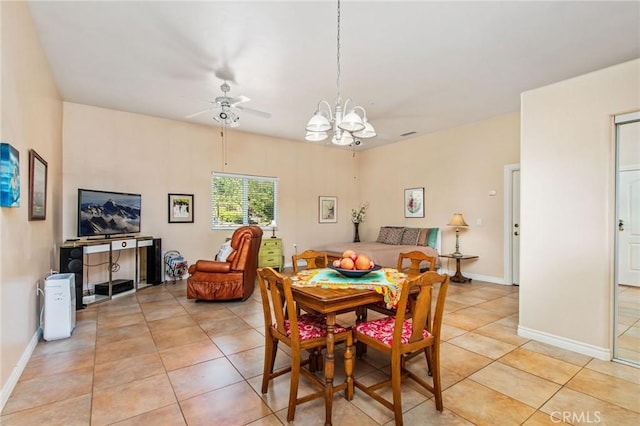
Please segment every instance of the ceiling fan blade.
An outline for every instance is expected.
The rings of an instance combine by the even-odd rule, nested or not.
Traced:
[[[239,105],[237,105],[233,108],[252,114],[266,118],[270,118],[271,117],[271,113],[269,113],[257,110]]]
[[[245,96],[242,95],[237,97],[228,99],[229,104],[232,106],[242,103],[249,102],[251,99]]]
[[[197,116],[214,110],[216,108],[209,108],[186,116],[185,115],[185,119],[189,119]]]

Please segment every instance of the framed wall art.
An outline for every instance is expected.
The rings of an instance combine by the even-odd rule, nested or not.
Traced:
[[[410,188],[404,190],[404,218],[422,218],[425,216],[424,209],[424,188]]]
[[[337,197],[331,196],[319,196],[319,223],[337,223]]]
[[[19,152],[14,147],[7,143],[0,143],[0,207],[20,207],[20,173]]]
[[[47,185],[47,162],[34,150],[29,150],[29,220],[33,221],[46,219]]]
[[[194,213],[193,209],[194,205],[194,194],[168,194],[168,223],[194,223]]]

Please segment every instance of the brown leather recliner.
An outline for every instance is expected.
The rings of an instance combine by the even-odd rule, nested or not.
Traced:
[[[258,257],[263,231],[258,226],[244,226],[235,230],[231,239],[232,252],[224,262],[205,260],[199,260],[189,267],[189,277],[187,281],[187,299],[221,300],[240,299],[245,300],[251,296],[254,290],[257,273]]]

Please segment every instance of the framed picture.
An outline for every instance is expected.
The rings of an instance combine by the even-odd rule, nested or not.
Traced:
[[[35,150],[29,150],[29,220],[46,220],[47,182],[47,163],[43,158],[39,156]]]
[[[0,143],[0,207],[20,207],[20,170],[19,153],[14,147],[7,143]]]
[[[319,223],[337,223],[337,197],[329,196],[319,196]]]
[[[194,223],[194,218],[193,208],[194,206],[194,194],[168,194],[168,223]]]
[[[411,188],[409,189],[405,189],[404,194],[404,218],[422,218],[425,216],[424,209],[424,188]]]

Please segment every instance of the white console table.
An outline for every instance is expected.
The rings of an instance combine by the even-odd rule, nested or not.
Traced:
[[[135,275],[133,278],[133,289],[119,294],[125,295],[139,290],[152,285],[142,278],[141,267],[141,254],[140,249],[146,248],[152,246],[154,242],[153,237],[149,236],[141,237],[128,237],[93,240],[84,239],[80,240],[67,240],[61,247],[66,249],[71,248],[81,248],[83,257],[82,262],[84,266],[84,257],[100,253],[108,253],[108,295],[93,294],[90,299],[84,303],[97,303],[114,298],[113,289],[113,271],[111,266],[118,251],[125,250],[135,250]],[[81,274],[83,273],[85,267],[82,267]]]

